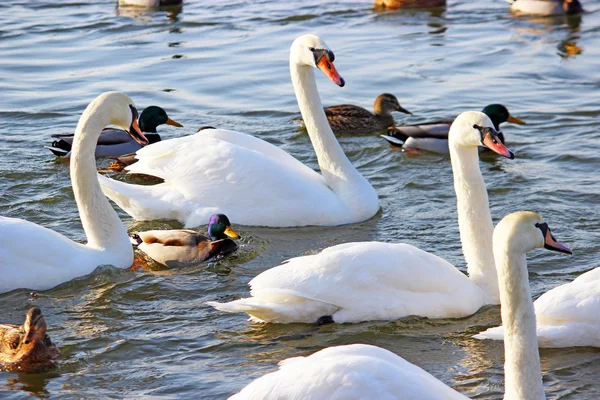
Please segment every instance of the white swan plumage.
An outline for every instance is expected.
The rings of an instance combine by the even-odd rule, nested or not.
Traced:
[[[70,164],[73,190],[83,227],[88,240],[86,245],[77,243],[54,231],[21,219],[0,217],[0,264],[0,293],[22,288],[41,290],[49,289],[59,284],[90,273],[99,265],[111,265],[121,268],[129,268],[133,261],[133,251],[125,228],[114,210],[104,195],[98,183],[94,153],[97,140],[103,128],[109,125],[115,125],[124,129],[129,129],[131,124],[136,129],[130,134],[143,145],[147,141],[134,121],[137,114],[132,100],[124,94],[116,92],[106,92],[99,96],[86,108],[77,125]]]
[[[281,227],[314,225],[329,226],[359,222],[371,218],[379,210],[379,200],[374,189],[349,161],[331,130],[321,104],[314,77],[314,68],[319,68],[338,85],[343,86],[344,82],[333,65],[334,54],[320,38],[314,35],[303,35],[293,42],[290,54],[290,69],[298,103],[317,157],[321,173],[317,173],[281,149],[265,141],[243,133],[219,129],[205,129],[194,135],[156,143],[137,151],[137,162],[126,169],[130,172],[153,175],[164,179],[164,183],[152,186],[133,185],[100,177],[105,194],[136,220],[177,219],[187,227],[194,227],[204,223],[214,213],[224,213],[238,224]]]
[[[238,393],[231,396],[229,400],[258,400],[293,399],[329,400],[391,399],[418,400],[450,400],[467,398],[420,368],[408,362],[399,356],[379,347],[361,344],[354,344],[327,348],[306,357],[295,357],[280,362],[279,369],[254,380]],[[526,252],[543,246],[565,252],[570,250],[555,240],[549,240],[540,227],[544,224],[540,216],[531,212],[518,212],[509,215],[500,222],[493,233],[494,253],[498,269],[500,297],[502,302],[502,320],[509,327],[508,339],[505,348],[505,399],[545,400],[541,374],[539,354],[536,344],[535,319],[529,286],[525,256]]]
[[[335,322],[357,322],[369,320],[392,320],[411,315],[433,318],[453,318],[471,315],[485,304],[498,304],[498,285],[491,243],[493,227],[489,210],[487,192],[478,164],[478,146],[485,145],[500,154],[512,158],[513,154],[500,142],[489,118],[481,112],[465,112],[456,119],[450,131],[450,138],[461,239],[470,277],[466,276],[446,261],[411,245],[370,242],[341,244],[324,250],[318,254],[294,258],[262,273],[250,281],[251,297],[226,303],[209,302],[208,304],[222,311],[248,313],[253,321],[283,323],[300,322],[311,323],[328,316]]]
[[[573,281],[554,288],[540,296],[534,303],[537,325],[537,335],[539,347],[546,348],[577,347],[581,346],[600,347],[600,292],[600,266],[581,275]],[[478,339],[504,340],[504,326],[493,327],[473,337]]]

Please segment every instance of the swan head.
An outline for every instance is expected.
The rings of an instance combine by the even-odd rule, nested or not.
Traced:
[[[389,93],[383,93],[378,96],[375,100],[374,104],[374,108],[375,114],[380,115],[391,115],[392,112],[395,111],[401,112],[407,114],[413,114],[401,106],[397,98],[393,95]]]
[[[95,111],[101,114],[104,118],[104,126],[113,125],[127,131],[132,138],[141,145],[144,146],[148,144],[148,140],[141,130],[138,124],[138,111],[134,104],[133,100],[126,95],[122,93],[114,91],[115,92],[105,92],[100,95],[89,105],[87,110],[91,112]]]
[[[235,239],[241,239],[240,235],[231,227],[231,224],[227,216],[223,214],[213,214],[209,220],[208,233],[212,241],[224,239],[228,237]]]
[[[510,214],[503,218],[497,225],[494,231],[493,238],[495,246],[497,242],[505,241],[512,250],[521,252],[524,254],[532,250],[539,248],[543,248],[568,254],[572,254],[572,252],[568,247],[556,240],[551,231],[548,225],[539,214],[528,211],[518,211]]]
[[[345,81],[338,73],[333,63],[335,58],[334,54],[320,37],[312,34],[308,34],[299,37],[293,41],[290,51],[290,62],[298,65],[311,67],[319,69],[336,84],[341,87],[345,86]]]
[[[470,147],[476,147],[480,146],[488,148],[494,152],[510,159],[514,159],[514,155],[503,143],[490,118],[485,113],[474,111],[468,111],[460,114],[454,121],[450,129],[449,136],[449,142],[450,146]]]

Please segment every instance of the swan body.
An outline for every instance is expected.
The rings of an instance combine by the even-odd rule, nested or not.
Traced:
[[[230,397],[229,400],[257,400],[294,399],[327,400],[359,400],[370,398],[381,400],[401,399],[406,400],[463,400],[467,398],[438,380],[427,372],[389,351],[376,346],[361,344],[353,344],[327,348],[305,357],[293,357],[280,362],[278,370],[258,378],[244,388],[241,392]]]
[[[396,355],[379,347],[361,344],[326,348],[307,357],[294,357],[280,362],[278,370],[258,378],[229,399],[231,400],[308,399],[314,400],[347,399],[405,399],[416,400],[439,399],[466,399],[466,397],[447,386],[426,372]],[[550,249],[570,253],[568,248],[556,241],[539,215],[529,212],[517,212],[505,217],[494,230],[493,237],[495,262],[498,268],[499,290],[502,306],[502,319],[508,328],[508,339],[505,346],[505,399],[545,400],[540,368],[540,363],[535,334],[535,319],[529,287],[525,256],[526,252],[543,246]]]
[[[111,128],[104,128],[98,139],[95,151],[95,157],[116,157],[134,153],[143,147],[130,136],[127,130]],[[139,126],[150,144],[160,141],[161,137],[157,132],[157,126],[164,124],[180,127],[184,126],[171,119],[162,107],[154,106],[149,106],[141,112],[139,119]],[[59,157],[70,158],[74,138],[73,134],[60,134],[52,136],[57,138],[48,149],[54,154]]]
[[[248,313],[253,321],[282,323],[319,321],[323,316],[338,323],[372,320],[390,320],[412,315],[434,318],[451,318],[468,316],[476,312],[482,305],[498,303],[498,289],[491,244],[492,225],[485,185],[479,169],[477,147],[483,143],[508,156],[512,154],[495,138],[492,144],[493,125],[485,114],[477,112],[465,112],[458,117],[451,129],[450,140],[454,153],[452,159],[458,203],[459,226],[470,279],[443,259],[407,244],[391,244],[376,242],[350,243],[334,246],[314,255],[294,258],[283,264],[261,273],[250,282],[252,297],[225,303],[209,302],[208,304],[222,311]],[[474,125],[487,132],[482,143],[482,134]]]
[[[580,346],[600,347],[600,315],[598,311],[600,304],[600,267],[583,274],[571,282],[557,287],[545,293],[534,302],[535,311],[537,322],[537,335],[539,347],[548,348],[573,347]],[[473,337],[477,339],[483,339],[504,340],[504,327],[498,326],[487,330]]]
[[[71,161],[71,181],[82,224],[88,240],[87,245],[78,244],[54,231],[21,219],[0,217],[0,234],[4,238],[0,243],[0,293],[20,288],[29,288],[39,290],[46,290],[76,277],[88,274],[98,266],[108,264],[121,268],[129,268],[133,261],[133,253],[126,230],[119,218],[102,192],[98,183],[94,153],[96,143],[102,129],[109,124],[127,128],[133,123],[136,111],[130,98],[118,92],[106,92],[95,99],[86,109],[80,119],[76,130]],[[142,143],[146,140],[135,122],[132,134]]]
[[[390,127],[385,135],[380,135],[392,145],[399,146],[407,150],[422,150],[445,155],[449,155],[448,136],[453,120],[443,120],[435,122],[397,127]],[[509,122],[519,124],[526,124],[522,120],[511,115],[506,107],[500,104],[490,104],[482,110],[491,120],[495,128],[499,133],[500,140],[505,143],[504,135],[500,130],[500,123]],[[487,149],[480,149],[484,151]]]
[[[565,14],[574,14],[581,13],[583,10],[579,0],[507,0],[511,5],[510,9],[513,11],[524,14],[539,15],[545,16]]]
[[[214,214],[209,221],[208,237],[191,230],[154,230],[134,233],[130,235],[133,243],[140,250],[157,262],[171,268],[195,265],[207,260],[220,256],[224,256],[237,250],[238,246],[232,239],[239,239],[240,237],[232,228],[228,218],[223,214]]]
[[[383,93],[377,97],[374,103],[374,114],[362,107],[354,105],[345,104],[328,107],[324,109],[328,121],[331,128],[335,134],[367,134],[380,131],[396,124],[391,112],[398,111],[407,114],[413,114],[401,106],[394,95],[387,93]],[[301,129],[306,129],[303,122],[300,118],[301,125]]]
[[[25,321],[21,326],[9,324],[0,324],[0,363],[5,370],[13,370],[27,372],[40,372],[52,366],[54,360],[60,356],[60,352],[46,333],[47,326],[41,311],[38,307],[32,307],[27,313]]]
[[[162,218],[177,219],[187,227],[197,227],[216,212],[223,212],[239,224],[283,227],[313,225],[329,226],[361,222],[371,217],[379,210],[379,201],[375,190],[347,159],[329,126],[319,98],[314,77],[314,68],[320,68],[338,85],[343,86],[344,82],[332,64],[333,54],[321,39],[313,35],[305,35],[296,39],[291,47],[290,68],[298,102],[319,162],[321,175],[276,146],[247,134],[219,129],[205,129],[191,136],[159,142],[146,147],[137,152],[137,162],[126,168],[130,172],[151,175],[164,179],[164,183],[152,186],[133,185],[100,177],[105,194],[136,220],[149,220]]]

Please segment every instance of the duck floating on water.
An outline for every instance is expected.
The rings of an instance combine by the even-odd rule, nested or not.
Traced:
[[[0,363],[4,369],[28,372],[37,372],[48,368],[53,365],[53,360],[57,359],[60,355],[60,351],[54,344],[46,333],[47,327],[44,317],[39,307],[32,307],[27,314],[24,325],[0,324]]]
[[[325,113],[332,130],[336,134],[367,134],[377,132],[395,124],[392,112],[397,111],[407,114],[413,114],[401,106],[394,95],[387,93],[383,93],[376,98],[374,104],[374,114],[362,107],[354,105],[344,104],[324,108]],[[301,129],[306,129],[301,118],[293,120],[301,122]]]
[[[453,120],[443,120],[435,122],[411,125],[407,125],[399,127],[390,127],[385,135],[380,135],[391,144],[395,146],[399,146],[405,149],[423,150],[445,155],[449,155],[448,136]],[[511,115],[507,108],[501,104],[491,104],[483,108],[482,112],[489,117],[498,133],[499,138],[504,145],[506,139],[500,129],[500,124],[507,122],[519,124],[525,124],[525,122],[518,118]]]
[[[95,157],[116,157],[128,154],[133,153],[142,148],[142,146],[132,138],[126,130],[114,128],[107,128],[102,131],[96,146]],[[138,122],[140,128],[150,144],[161,141],[161,136],[156,132],[159,125],[165,124],[177,127],[183,127],[183,125],[171,119],[163,108],[156,106],[149,106],[140,114]],[[71,153],[71,149],[74,139],[74,134],[60,134],[51,136],[57,138],[48,149],[57,156],[62,157],[70,157]]]
[[[508,0],[506,1],[511,4],[510,10],[522,14],[527,14],[545,16],[567,14],[578,14],[584,11],[579,0]]]
[[[159,7],[171,6],[182,5],[183,0],[119,0],[118,4],[121,6],[134,6],[154,8]]]
[[[239,234],[233,229],[227,216],[223,214],[216,214],[211,216],[208,227],[208,237],[204,236],[193,230],[154,230],[134,233],[130,235],[132,243],[152,259],[168,267],[173,268],[195,265],[218,256],[224,256],[237,250],[238,246],[232,239],[240,239]]]
[[[403,8],[427,8],[442,7],[446,5],[446,0],[375,0],[375,7],[383,9],[391,9],[391,10]]]

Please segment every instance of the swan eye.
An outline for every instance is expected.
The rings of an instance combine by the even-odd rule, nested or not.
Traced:
[[[312,53],[313,52],[316,50],[314,47],[309,47],[309,49]]]
[[[130,104],[129,107],[131,111],[132,115],[132,121],[136,121],[138,118],[138,112],[135,106],[134,106]]]
[[[335,57],[334,53],[330,50],[328,50],[328,56],[330,61],[333,62],[335,61]]]

